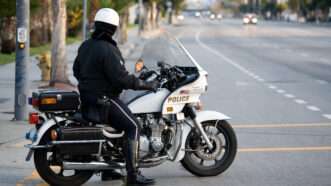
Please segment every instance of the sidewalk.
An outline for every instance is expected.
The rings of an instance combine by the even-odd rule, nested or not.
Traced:
[[[13,119],[14,109],[14,102],[15,80],[15,63],[12,63],[0,66],[0,132],[0,145],[8,142],[17,140],[23,138],[25,134],[31,126],[26,122],[10,121]],[[142,37],[138,37],[137,32],[138,34],[137,28],[129,29],[128,36],[128,42],[123,45],[120,45],[119,47],[126,61],[126,65],[128,70],[132,72],[134,68],[134,64],[137,59],[141,56],[141,53],[147,40],[156,36],[159,34],[159,31],[155,31],[143,34]],[[37,65],[38,62],[33,55],[30,59],[29,71],[30,89],[30,95],[33,90],[38,88],[42,84],[47,84],[47,82],[41,82],[41,72]],[[78,47],[80,46],[80,43],[74,43],[66,47],[66,57],[68,66],[67,71],[69,78],[72,84],[76,85],[77,83],[76,79],[73,77],[72,66],[75,58],[77,54]],[[29,110],[33,110],[33,108],[29,106]]]

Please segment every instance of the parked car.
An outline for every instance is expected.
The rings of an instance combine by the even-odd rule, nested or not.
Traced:
[[[257,24],[258,20],[255,14],[245,14],[243,17],[243,24]]]

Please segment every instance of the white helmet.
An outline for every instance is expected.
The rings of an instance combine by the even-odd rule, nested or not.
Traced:
[[[99,10],[98,11],[95,16],[94,21],[97,21],[106,23],[116,26],[120,25],[119,24],[119,17],[118,13],[114,10],[110,8],[103,8]]]

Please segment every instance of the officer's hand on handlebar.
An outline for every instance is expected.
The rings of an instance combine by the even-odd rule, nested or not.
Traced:
[[[140,90],[150,90],[154,92],[156,92],[159,86],[159,82],[155,80],[150,82],[142,81],[144,80],[139,80],[139,83],[137,89]]]

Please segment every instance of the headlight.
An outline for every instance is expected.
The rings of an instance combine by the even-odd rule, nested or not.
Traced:
[[[258,19],[257,21],[257,18],[253,18],[252,21],[253,23],[257,23]]]
[[[249,19],[248,18],[244,18],[243,21],[245,23],[249,23]]]

